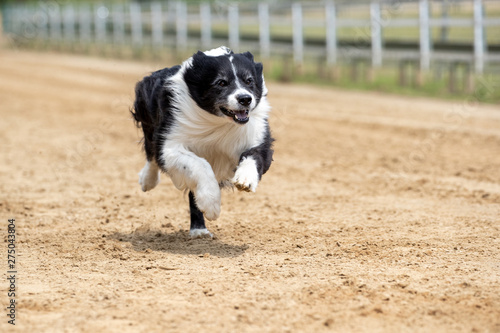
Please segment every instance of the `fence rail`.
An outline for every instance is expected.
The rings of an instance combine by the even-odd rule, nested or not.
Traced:
[[[180,1],[159,2],[99,3],[58,5],[55,1],[26,5],[12,4],[2,7],[3,23],[3,32],[20,41],[34,39],[52,43],[107,44],[140,48],[150,47],[154,49],[169,47],[181,51],[192,49],[207,49],[225,43],[236,51],[246,49],[259,53],[264,59],[279,55],[291,55],[295,64],[300,65],[309,58],[322,59],[331,66],[357,59],[365,60],[373,67],[380,67],[395,61],[416,61],[421,70],[428,71],[435,61],[463,61],[472,67],[476,73],[482,74],[487,66],[500,64],[500,5],[497,1],[479,0],[468,0],[448,2],[426,0],[410,1],[373,1],[355,5],[331,0],[320,2],[267,3],[247,2],[188,3]],[[454,42],[449,38],[450,32],[456,30],[455,34],[461,42]]]

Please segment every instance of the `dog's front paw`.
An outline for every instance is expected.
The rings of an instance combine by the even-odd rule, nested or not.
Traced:
[[[142,191],[146,192],[156,187],[160,182],[160,172],[158,169],[154,170],[155,169],[150,167],[149,163],[144,166],[144,167],[139,173],[139,183],[141,186]]]
[[[221,196],[220,189],[218,184],[214,178],[213,182],[209,182],[205,184],[198,184],[197,189],[195,193],[195,198],[197,207],[203,212],[205,217],[209,220],[215,220],[220,216]]]
[[[255,160],[252,158],[244,158],[240,163],[232,180],[233,184],[240,190],[250,192],[250,191],[255,192],[259,181],[259,175],[257,169]]]

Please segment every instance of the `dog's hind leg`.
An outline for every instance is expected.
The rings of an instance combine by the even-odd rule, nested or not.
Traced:
[[[148,191],[152,189],[158,185],[160,181],[160,170],[156,162],[153,160],[151,161],[147,161],[145,165],[139,174],[139,183],[143,192]]]
[[[220,214],[220,210],[221,196],[219,183],[216,178],[211,165],[203,158],[199,157],[181,145],[174,143],[168,143],[163,146],[162,163],[162,170],[166,170],[175,186],[180,190],[188,189],[193,193],[196,206],[203,214],[206,219],[211,220],[216,220]]]
[[[192,238],[213,237],[213,234],[208,231],[205,225],[205,222],[203,214],[197,206],[195,198],[193,192],[189,191],[189,195],[190,217],[190,231],[189,233]]]

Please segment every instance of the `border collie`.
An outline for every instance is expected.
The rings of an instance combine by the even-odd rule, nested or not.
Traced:
[[[143,191],[151,190],[159,183],[161,171],[169,175],[177,189],[189,191],[190,223],[190,237],[214,236],[206,229],[204,217],[212,221],[219,217],[221,202],[221,188],[234,186],[239,190],[255,192],[262,175],[269,169],[273,157],[272,140],[268,122],[270,107],[266,97],[268,92],[264,81],[262,64],[254,62],[253,55],[248,52],[235,54],[228,48],[223,46],[204,52],[199,51],[180,65],[154,72],[137,83],[135,90],[136,97],[132,113],[137,126],[142,127],[144,135],[143,143],[147,161],[139,176],[139,182]]]

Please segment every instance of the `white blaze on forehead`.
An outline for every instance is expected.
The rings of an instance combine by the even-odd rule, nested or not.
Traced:
[[[235,81],[238,88],[241,89],[241,85],[238,78],[237,74],[236,69],[233,62],[233,56],[230,56],[229,59],[231,63],[232,68],[234,76],[235,76]]]
[[[225,46],[220,46],[220,47],[205,51],[206,52],[202,52],[207,56],[215,57],[220,56],[231,54],[232,50]],[[182,66],[184,70],[193,66],[193,56],[189,58],[183,62]]]
[[[218,56],[227,55],[231,53],[232,52],[229,48],[225,46],[222,46],[220,47],[205,51],[204,54],[208,56],[216,57]]]
[[[236,81],[237,86],[239,89],[243,89],[239,81],[233,61],[233,57],[232,54],[229,58]],[[265,96],[268,94],[268,90],[265,83],[264,76],[262,73],[262,87],[263,91],[262,95]],[[252,95],[254,95],[250,93],[251,92],[248,92]],[[245,90],[246,92],[246,89]]]
[[[252,97],[252,101],[248,108],[251,110],[256,107],[256,102],[253,93],[243,87],[242,86],[237,75],[236,69],[233,62],[233,56],[230,56],[229,59],[230,60],[234,76],[235,76],[235,81],[237,88],[228,98],[228,106],[232,109],[237,109],[241,106],[240,105],[238,101],[238,96],[246,94],[250,95]]]

